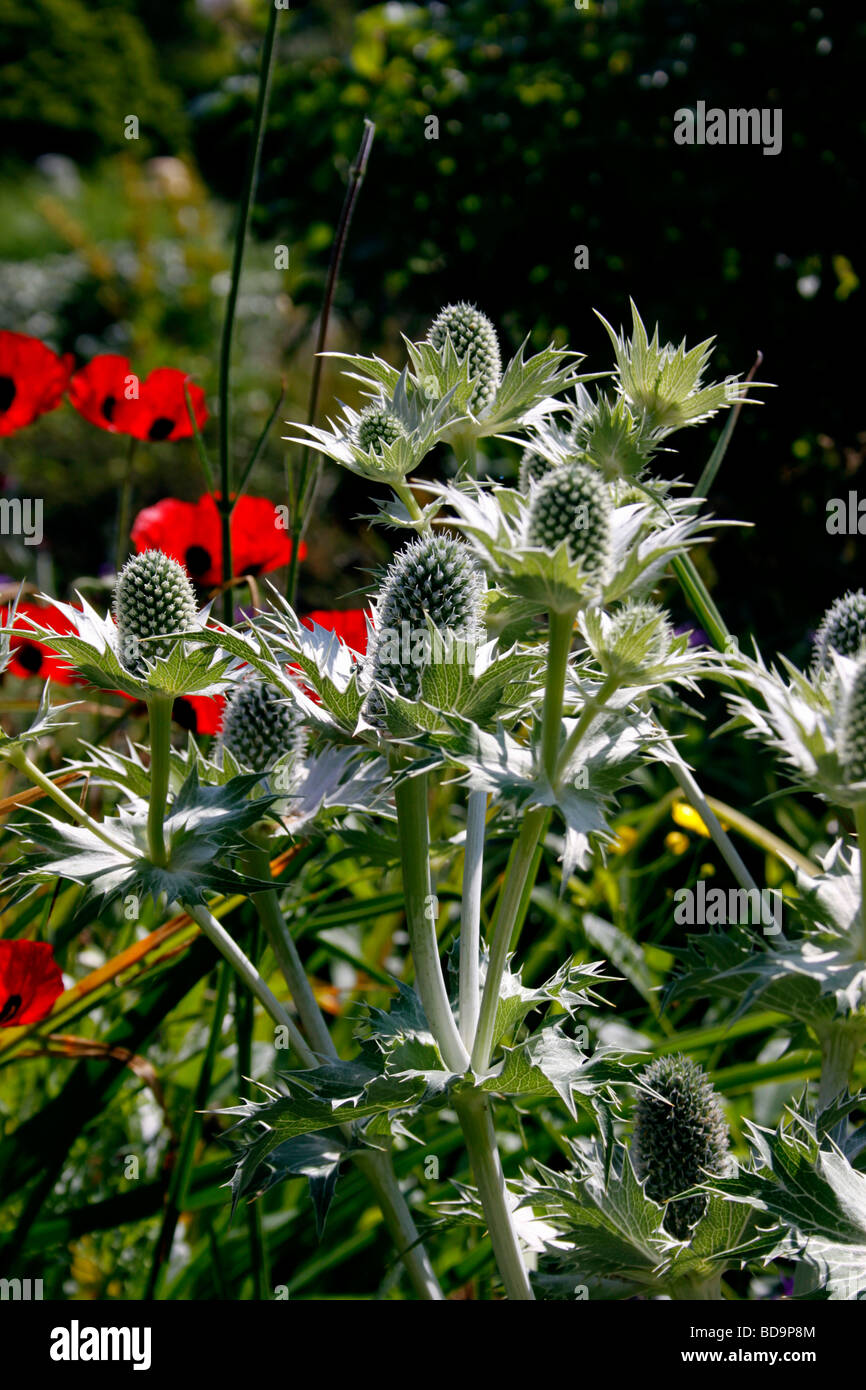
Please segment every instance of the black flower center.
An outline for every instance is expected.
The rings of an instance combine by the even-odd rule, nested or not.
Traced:
[[[0,1025],[8,1023],[20,1009],[22,1004],[22,996],[16,994],[8,996],[0,1012]]]
[[[172,709],[172,718],[181,728],[196,733],[197,731],[197,722],[195,709],[188,700],[182,697],[177,697],[174,702]]]
[[[6,376],[0,376],[0,413],[4,413],[11,407],[16,395],[16,386],[13,378]]]
[[[158,441],[165,440],[173,431],[175,427],[175,420],[167,417],[157,417],[153,422],[149,430],[148,435],[149,440],[154,441]]]
[[[199,579],[206,574],[212,565],[212,558],[207,549],[199,545],[191,545],[185,553],[185,564],[189,574],[194,579]]]
[[[103,400],[100,409],[102,415],[110,424],[113,420],[116,404],[116,398],[111,395],[107,395]]]
[[[43,665],[44,655],[42,651],[32,643],[25,642],[15,649],[15,658],[19,665],[33,674],[39,673]]]

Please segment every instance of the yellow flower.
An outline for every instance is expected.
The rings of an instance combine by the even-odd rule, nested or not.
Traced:
[[[669,833],[665,838],[665,847],[675,854],[680,855],[684,854],[689,848],[689,840],[686,835],[678,831],[674,831]]]
[[[624,825],[618,828],[615,840],[611,846],[612,853],[619,855],[624,855],[630,850],[638,838],[638,833],[633,826]]]
[[[672,818],[676,824],[684,829],[693,831],[709,839],[709,832],[704,822],[696,810],[689,804],[683,801],[676,801],[672,808]]]

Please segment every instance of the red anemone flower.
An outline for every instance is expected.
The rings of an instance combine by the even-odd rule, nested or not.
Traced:
[[[158,549],[182,563],[194,581],[205,588],[222,582],[222,553],[221,520],[214,494],[204,494],[195,504],[169,497],[138,513],[132,528],[131,537],[138,553],[151,549]],[[288,564],[291,557],[291,542],[281,522],[281,515],[269,499],[244,496],[239,499],[232,514],[231,527],[233,571],[235,575],[257,575]],[[302,560],[306,555],[306,546],[302,543],[299,553]]]
[[[61,972],[53,956],[53,949],[49,943],[20,940],[0,940],[0,1027],[21,1025],[39,1022],[50,1013],[55,1001],[64,991]]]
[[[27,602],[20,602],[17,607],[10,645],[11,658],[7,669],[12,674],[23,679],[37,677],[43,680],[50,679],[64,685],[76,684],[78,679],[64,657],[59,655],[33,635],[29,626],[23,619],[31,618],[42,626],[59,633],[75,632],[74,624],[54,607],[43,607]],[[4,626],[7,621],[8,610],[2,609],[0,614]]]
[[[192,437],[193,431],[187,407],[184,387],[188,390],[197,426],[201,428],[208,417],[204,392],[181,370],[168,367],[158,368],[142,381],[132,370],[128,359],[120,355],[105,354],[97,356],[75,374],[70,385],[70,398],[74,407],[88,420],[106,430],[126,434],[140,440],[156,442]]]
[[[37,338],[3,330],[0,334],[0,436],[10,435],[33,422],[37,417],[56,408],[60,403],[66,390],[74,363],[73,355],[59,356]]]
[[[339,638],[353,651],[360,654],[365,654],[367,649],[367,634],[366,611],[361,609],[349,609],[340,611],[313,610],[302,619],[303,625],[310,627],[315,624],[330,631],[336,632]]]
[[[211,697],[191,695],[175,699],[172,714],[175,721],[181,728],[186,729],[197,735],[213,735],[219,732],[222,722],[222,717],[225,704],[225,697],[220,695]]]

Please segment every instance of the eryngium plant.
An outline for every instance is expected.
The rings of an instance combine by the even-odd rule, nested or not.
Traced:
[[[158,550],[148,550],[131,558],[120,573],[115,589],[114,606],[121,654],[129,670],[135,674],[142,674],[148,659],[165,658],[175,643],[166,635],[188,630],[194,626],[198,608],[193,587],[184,566]]]
[[[458,360],[467,362],[469,376],[476,382],[468,404],[474,415],[479,416],[494,400],[502,375],[500,350],[495,330],[490,320],[473,305],[463,302],[443,307],[429,329],[428,340],[439,351],[443,350],[449,337]]]
[[[667,1230],[679,1240],[686,1240],[707,1206],[703,1195],[679,1199],[679,1195],[703,1181],[708,1174],[725,1174],[728,1158],[729,1135],[722,1105],[701,1067],[683,1054],[656,1059],[639,1077],[644,1089],[637,1104],[631,1152],[636,1174],[645,1181],[645,1191],[654,1201],[668,1203],[664,1224]]]
[[[825,614],[814,639],[814,667],[816,671],[828,671],[832,664],[831,653],[835,651],[840,655],[854,658],[858,656],[866,643],[866,593],[862,590],[848,593],[835,600]]]
[[[552,471],[542,479],[531,499],[527,520],[527,544],[552,552],[565,542],[569,561],[580,568],[582,574],[587,577],[603,576],[608,561],[610,546],[611,505],[608,491],[600,474],[587,464],[577,461]]]
[[[385,405],[375,404],[363,409],[357,427],[359,447],[369,453],[382,453],[385,447],[394,444],[398,439],[407,437],[407,430],[395,412]]]
[[[852,783],[866,783],[866,654],[859,659],[852,679],[846,691],[842,706],[839,745],[839,758],[842,766]]]
[[[305,730],[299,711],[288,702],[276,688],[255,677],[249,677],[231,690],[227,699],[220,735],[220,744],[230,752],[239,765],[257,771],[266,771],[278,760],[288,754],[301,755],[305,744]]]
[[[484,587],[483,577],[468,547],[459,540],[441,533],[429,534],[407,545],[397,556],[386,573],[376,607],[376,630],[366,666],[371,680],[393,687],[402,696],[413,699],[418,694],[422,671],[430,654],[430,622],[439,634],[471,647],[482,633],[481,600]]]

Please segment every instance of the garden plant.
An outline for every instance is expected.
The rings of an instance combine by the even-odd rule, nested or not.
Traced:
[[[703,549],[737,518],[715,516],[712,491],[738,422],[773,397],[753,373],[712,380],[712,340],[689,347],[647,327],[634,303],[625,328],[606,321],[613,360],[598,364],[563,345],[515,347],[476,303],[446,303],[418,342],[404,338],[401,361],[326,349],[329,303],[374,136],[365,128],[332,258],[307,419],[281,425],[290,458],[289,505],[250,495],[261,450],[283,417],[279,389],[262,437],[240,467],[232,443],[232,323],[258,169],[277,10],[270,19],[220,353],[219,411],[212,431],[203,390],[171,366],[140,380],[126,357],[102,354],[79,366],[28,335],[0,334],[0,431],[11,436],[61,404],[128,441],[128,470],[151,442],[193,441],[205,491],[197,504],[169,499],[132,517],[128,488],[120,498],[115,572],[94,598],[23,590],[4,608],[2,661],[9,674],[42,683],[37,711],[5,704],[0,749],[8,837],[0,959],[0,1081],[40,1066],[51,1079],[41,1106],[9,1126],[0,1159],[2,1269],[24,1274],[54,1241],[87,1233],[86,1215],[41,1217],[81,1138],[116,1102],[128,1069],[164,1113],[166,1082],[187,1096],[156,1205],[129,1208],[149,1252],[132,1297],[214,1296],[236,1286],[261,1299],[293,1286],[282,1241],[311,1215],[310,1271],[327,1270],[335,1291],[370,1203],[390,1238],[373,1291],[436,1302],[466,1289],[490,1299],[866,1299],[866,1131],[863,1127],[866,1024],[866,595],[841,592],[826,612],[805,670],[730,633],[701,571]],[[369,507],[359,519],[390,553],[353,609],[305,613],[298,605],[307,527],[325,460],[360,479]],[[695,732],[720,760],[776,759],[779,799],[812,798],[812,834],[785,835],[750,806],[721,805],[704,791],[693,758]],[[674,436],[708,424],[723,425],[697,482],[678,474]],[[79,935],[118,943],[88,976],[65,983],[55,957]],[[337,367],[351,403],[318,421],[319,372]],[[218,1137],[225,1145],[211,1191],[195,1204],[196,1158]],[[735,1097],[781,1081],[774,1110],[742,1116]],[[639,855],[671,813],[680,828],[648,869]],[[739,1038],[739,1079],[713,1075],[726,1038]],[[610,1002],[628,989],[644,1009],[621,1022]],[[637,919],[655,912],[667,921],[656,942]],[[685,867],[683,840],[717,856]],[[105,1230],[128,1198],[104,1194]],[[149,1062],[146,1041],[162,1028],[159,1065]],[[581,949],[562,925],[580,915]],[[172,731],[182,709],[196,732]],[[643,897],[623,884],[633,866]]]

